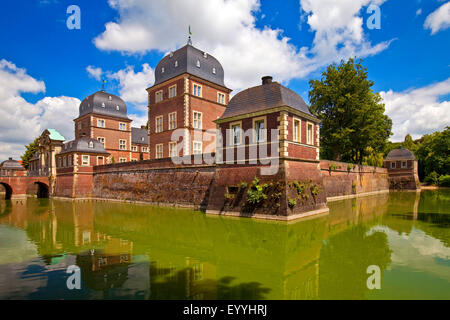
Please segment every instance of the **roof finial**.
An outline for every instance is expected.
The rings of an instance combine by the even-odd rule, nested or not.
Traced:
[[[192,41],[191,36],[192,34],[190,25],[189,24],[188,33],[189,33],[188,40],[187,44],[192,46]]]
[[[102,79],[102,91],[105,92],[105,83],[107,82],[105,78],[103,76]]]

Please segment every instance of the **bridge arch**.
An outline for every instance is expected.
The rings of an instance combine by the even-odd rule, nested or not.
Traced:
[[[12,196],[13,192],[12,188],[9,184],[2,182],[0,182],[0,186],[1,185],[4,187],[5,191],[5,200],[10,200]]]
[[[36,191],[37,198],[49,198],[49,186],[46,184],[42,182],[35,182],[35,183],[37,186],[37,193]]]

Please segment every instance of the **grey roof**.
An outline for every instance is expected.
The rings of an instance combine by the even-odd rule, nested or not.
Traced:
[[[282,106],[288,106],[298,110],[314,118],[315,118],[310,112],[308,107],[302,98],[295,92],[283,86],[277,82],[269,82],[271,83],[264,84],[244,90],[237,94],[232,98],[227,106],[225,111],[219,119],[223,119],[240,115],[274,108]]]
[[[401,159],[412,160],[416,160],[416,159],[413,153],[409,150],[405,148],[398,148],[400,149],[395,149],[390,152],[389,153],[386,158],[385,160],[392,160]]]
[[[185,46],[165,56],[158,64],[155,70],[155,85],[156,85],[182,74],[187,73],[216,84],[225,87],[224,80],[224,72],[223,68],[217,59],[210,55],[188,44]],[[196,66],[199,61],[200,67]]]
[[[148,145],[148,133],[147,129],[138,128],[132,127],[131,130],[131,139],[132,143],[139,144],[144,144]]]
[[[103,144],[97,140],[92,138],[83,137],[78,139],[64,143],[60,154],[64,154],[74,152],[96,153],[97,154],[109,154],[104,148]],[[91,145],[93,147],[88,147]]]
[[[0,164],[0,168],[2,169],[17,170],[25,170],[25,169],[20,163],[20,162],[11,158],[7,159],[9,160],[4,161]]]
[[[126,119],[128,119],[127,114],[127,110],[126,103],[119,97],[115,95],[108,93],[104,91],[99,91],[85,98],[81,103],[79,109],[79,117],[80,117],[89,113],[93,113]]]

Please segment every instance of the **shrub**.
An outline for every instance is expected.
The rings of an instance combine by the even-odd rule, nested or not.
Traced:
[[[335,163],[330,163],[329,168],[330,171],[332,171],[336,170],[336,166],[337,167]]]
[[[291,210],[294,208],[297,203],[296,199],[295,198],[293,199],[288,199],[288,205]]]
[[[246,189],[248,185],[246,184],[248,183],[242,182],[240,185],[241,189]]]
[[[442,187],[450,187],[450,175],[443,175],[439,177],[438,185]]]
[[[424,181],[426,185],[437,185],[439,181],[438,180],[438,176],[436,172],[434,171],[428,175],[424,180]]]
[[[264,189],[267,188],[267,185],[260,185],[259,183],[259,179],[255,178],[252,183],[252,185],[248,191],[247,192],[247,201],[249,204],[256,205],[260,204],[263,201],[267,199],[267,195],[264,193]]]

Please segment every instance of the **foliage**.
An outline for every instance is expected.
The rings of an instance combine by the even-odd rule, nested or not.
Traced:
[[[251,187],[250,188],[247,192],[247,201],[249,204],[256,205],[260,204],[263,201],[267,199],[267,195],[265,194],[264,189],[267,188],[267,184],[261,185],[259,183],[259,179],[255,178],[252,183]]]
[[[290,209],[292,209],[296,206],[297,202],[298,201],[294,198],[295,199],[288,199],[288,205]]]
[[[439,180],[438,185],[441,187],[450,187],[450,175],[443,175],[439,177]]]
[[[419,162],[419,175],[422,177],[428,177],[432,172],[436,172],[438,176],[450,174],[450,127],[446,127],[446,129],[441,132],[436,132],[422,137],[421,142],[417,148],[415,154]]]
[[[308,200],[309,196],[306,192],[307,186],[305,183],[301,183],[297,181],[293,181],[292,185],[296,190],[298,197],[298,199],[303,201]]]
[[[388,116],[384,115],[385,109],[381,96],[371,89],[375,82],[368,80],[367,68],[363,67],[360,60],[356,62],[351,58],[347,62],[341,61],[340,65],[330,65],[319,80],[310,80],[310,86],[309,99],[311,103],[311,110],[321,121],[321,156],[326,159],[331,159],[339,161],[362,163],[364,158],[369,155],[367,150],[370,146],[376,154],[383,151],[391,133],[392,121]]]
[[[313,184],[310,186],[310,190],[312,197],[313,195],[314,200],[315,200],[317,196],[320,192],[321,191],[321,187],[319,185]]]
[[[365,165],[377,167],[383,167],[384,159],[384,153],[382,152],[375,152],[375,150],[371,147],[367,147],[366,150],[366,156],[364,156],[362,165]]]
[[[333,171],[336,170],[337,167],[335,163],[330,163],[329,167],[329,171]]]
[[[438,183],[438,176],[436,172],[435,171],[431,173],[424,179],[425,184],[430,185],[437,185]]]
[[[235,196],[234,194],[231,194],[227,192],[224,196],[226,200],[234,200]]]
[[[240,184],[240,188],[242,189],[246,189],[248,185],[247,183],[243,182]]]
[[[34,141],[24,147],[26,148],[25,152],[21,157],[22,162],[23,166],[27,169],[29,169],[30,161],[32,158],[35,152],[38,151],[39,145],[38,139],[37,137]]]

